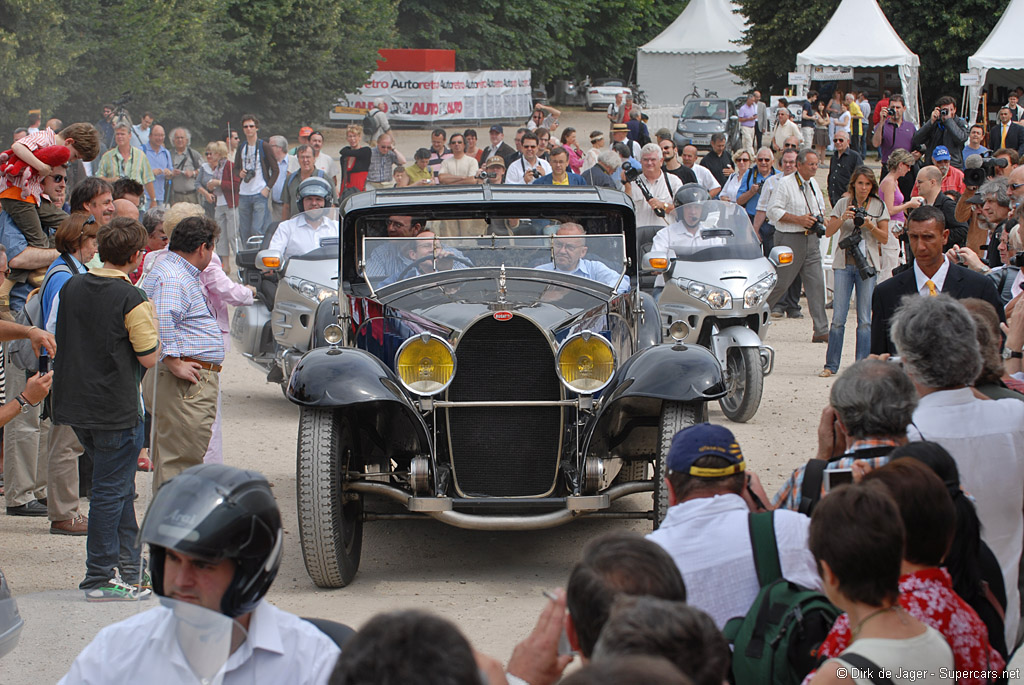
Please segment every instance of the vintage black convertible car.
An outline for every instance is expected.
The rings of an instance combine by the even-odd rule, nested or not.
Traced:
[[[307,352],[290,377],[286,396],[301,407],[298,444],[297,489],[301,544],[307,569],[317,586],[338,587],[351,583],[360,562],[363,521],[425,515],[457,527],[490,530],[522,530],[554,527],[587,515],[661,520],[668,505],[662,481],[664,455],[675,431],[706,418],[706,403],[725,393],[720,365],[706,349],[670,340],[665,344],[655,301],[639,291],[636,229],[632,202],[620,192],[590,187],[483,186],[382,190],[352,196],[343,207],[339,298],[323,301],[315,319],[329,345]],[[654,492],[653,507],[640,511],[610,510],[615,499],[641,492]]]

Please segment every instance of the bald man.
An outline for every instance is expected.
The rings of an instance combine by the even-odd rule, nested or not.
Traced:
[[[125,198],[120,198],[113,201],[114,205],[114,217],[126,217],[138,221],[140,216],[139,208],[136,204]]]
[[[549,270],[590,279],[612,287],[617,285],[616,292],[623,293],[629,290],[629,276],[622,276],[620,283],[620,274],[600,261],[583,259],[588,251],[587,241],[582,237],[587,234],[581,225],[574,223],[562,223],[552,241],[553,262],[535,267],[541,270]]]
[[[951,249],[954,245],[961,246],[966,245],[968,229],[967,224],[956,220],[955,213],[956,201],[941,191],[941,186],[944,174],[940,169],[934,166],[926,166],[920,170],[917,176],[917,184],[921,195],[925,200],[926,204],[932,205],[941,210],[945,220],[945,227],[949,232],[949,236],[945,246],[944,251]],[[911,255],[908,246],[908,263]]]

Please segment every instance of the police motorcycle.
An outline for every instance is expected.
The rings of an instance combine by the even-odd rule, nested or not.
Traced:
[[[256,292],[253,305],[235,308],[231,324],[231,333],[234,343],[251,363],[266,372],[268,382],[278,382],[283,390],[298,360],[309,350],[327,344],[322,338],[322,330],[336,317],[339,252],[338,208],[333,206],[334,190],[329,180],[313,176],[301,182],[298,189],[297,213],[286,221],[272,225],[265,235],[252,237],[237,256],[240,283],[255,286]],[[291,237],[284,247],[272,246],[277,232],[287,232]],[[324,204],[322,208],[306,208],[308,198],[321,198]],[[311,228],[316,229],[312,238],[309,232]],[[310,199],[308,205],[319,204]]]
[[[710,350],[721,364],[728,393],[718,400],[723,413],[734,422],[746,422],[755,415],[761,399],[764,376],[771,374],[774,363],[774,349],[762,341],[771,322],[767,300],[777,281],[776,269],[792,263],[792,250],[787,247],[775,247],[766,259],[743,206],[711,199],[705,190],[696,184],[687,184],[675,194],[676,209],[666,217],[668,225],[656,231],[641,264],[642,270],[658,276],[653,289],[657,295],[666,337],[685,343],[700,345]]]

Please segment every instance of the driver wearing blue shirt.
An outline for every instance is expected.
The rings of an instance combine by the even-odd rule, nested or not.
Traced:
[[[583,259],[588,249],[583,238],[563,237],[565,238],[554,237],[553,242],[553,262],[535,267],[541,270],[550,270],[580,276],[614,287],[618,282],[617,293],[624,293],[629,291],[629,278],[623,274],[620,282],[620,274],[599,261]],[[555,236],[585,236],[586,232],[581,225],[574,223],[562,223]]]

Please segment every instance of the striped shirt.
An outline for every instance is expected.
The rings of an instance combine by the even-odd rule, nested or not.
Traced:
[[[0,175],[0,192],[12,188],[22,188],[26,194],[25,200],[39,204],[38,198],[42,195],[41,178],[37,172],[33,172],[27,180],[20,174],[13,176],[4,174]],[[52,129],[47,128],[22,138],[18,142],[33,153],[40,148],[57,145],[56,135]],[[18,161],[17,157],[12,154],[9,164]]]
[[[858,452],[879,447],[889,447],[893,449],[899,445],[895,440],[883,438],[877,439],[865,438],[854,442],[842,457],[828,463],[826,470],[843,469],[850,469],[855,461],[865,461],[871,469],[878,468],[889,462],[889,456],[866,457],[858,456]],[[789,509],[798,512],[801,503],[803,483],[806,465],[796,469],[772,499],[772,508]],[[821,489],[821,498],[826,494],[824,480]]]
[[[167,256],[156,263],[143,283],[143,289],[153,302],[157,320],[161,346],[161,359],[168,357],[190,357],[203,361],[219,364],[223,361],[225,353],[223,337],[215,316],[210,310],[199,280],[200,270],[175,252],[168,252]]]
[[[108,151],[101,158],[95,175],[104,178],[130,178],[144,185],[155,180],[150,163],[144,152],[137,148],[131,147],[127,160],[116,147]]]

